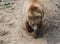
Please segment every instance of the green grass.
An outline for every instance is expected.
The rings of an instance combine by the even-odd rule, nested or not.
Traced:
[[[11,4],[10,3],[6,3],[3,5],[7,8],[10,8],[11,6]]]

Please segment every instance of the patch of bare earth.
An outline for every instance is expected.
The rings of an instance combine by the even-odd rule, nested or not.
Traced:
[[[5,3],[9,2],[9,3],[4,5],[5,2],[0,2],[1,6],[0,4],[0,44],[60,44],[60,31],[59,33],[60,29],[60,1],[58,0],[59,1],[55,0],[42,0],[44,6],[46,11],[44,12],[46,12],[45,17],[45,18],[47,21],[46,28],[44,29],[46,33],[47,32],[44,36],[43,38],[34,39],[31,35],[30,36],[28,32],[25,31],[27,30],[24,30],[23,19],[24,17],[22,9],[23,11],[23,7],[25,0],[14,0],[10,1],[12,0],[8,1]],[[10,2],[11,4],[12,5],[9,4]]]

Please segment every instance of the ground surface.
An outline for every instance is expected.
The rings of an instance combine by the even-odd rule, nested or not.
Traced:
[[[45,30],[47,32],[44,36],[43,38],[35,39],[26,32],[23,28],[23,20],[22,22],[23,16],[23,11],[22,11],[25,0],[6,0],[8,1],[4,0],[2,1],[4,2],[0,2],[0,44],[60,44],[60,0],[42,0],[44,5],[47,9],[46,8],[47,12],[45,13],[49,15],[46,15],[45,19],[47,20],[47,24]],[[6,5],[5,3],[9,3],[7,2],[12,3],[7,7],[5,7],[9,4]],[[50,9],[50,13],[49,11]],[[4,6],[4,4],[5,4],[5,5]],[[10,8],[10,6],[11,6],[11,7]]]

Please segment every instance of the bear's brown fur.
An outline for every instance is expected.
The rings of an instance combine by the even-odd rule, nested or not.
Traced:
[[[23,21],[25,21],[26,29],[27,27],[28,32],[31,32],[29,33],[34,32],[35,34],[35,36],[36,38],[43,36],[42,30],[43,22],[44,13],[44,9],[41,3],[37,0],[27,0],[27,2],[25,2],[24,7],[24,13],[25,17]],[[40,36],[40,35],[41,35],[42,36]]]

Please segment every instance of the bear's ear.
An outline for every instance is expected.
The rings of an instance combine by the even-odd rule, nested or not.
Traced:
[[[39,13],[41,13],[41,15],[44,15],[44,10],[37,9],[36,11]]]

